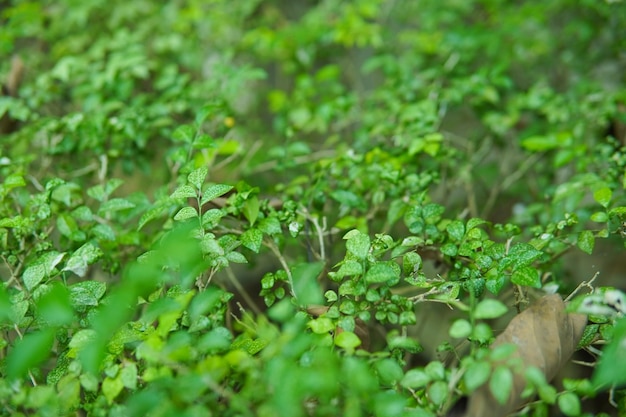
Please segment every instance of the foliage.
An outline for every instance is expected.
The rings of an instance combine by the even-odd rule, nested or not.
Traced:
[[[626,413],[624,385],[625,298],[606,265],[599,265],[598,285],[567,265],[573,257],[593,265],[626,248],[626,96],[624,64],[626,9],[621,1],[518,3],[493,0],[397,2],[375,0],[292,2],[279,0],[71,1],[10,1],[0,12],[0,74],[10,73],[10,56],[19,55],[26,65],[25,79],[17,94],[0,96],[0,115],[19,124],[0,136],[0,330],[0,415],[184,416],[444,416],[460,398],[485,389],[502,405],[513,395],[532,400],[521,415],[544,416],[552,406],[567,416],[603,415],[601,409]],[[592,369],[554,381],[531,362],[519,387],[520,353],[511,344],[491,344],[504,322],[547,291],[569,297],[569,310],[590,316],[579,343]],[[449,307],[450,316],[433,314],[441,304]],[[429,346],[440,328],[446,339]]]

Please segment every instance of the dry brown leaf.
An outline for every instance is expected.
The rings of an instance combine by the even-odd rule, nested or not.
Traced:
[[[543,297],[513,319],[502,334],[498,336],[492,345],[492,349],[498,346],[511,343],[517,345],[517,349],[510,359],[520,358],[524,368],[535,367],[541,370],[549,382],[558,372],[569,359],[575,350],[584,330],[587,320],[586,316],[578,314],[570,314],[565,311],[565,305],[560,296],[555,294]],[[496,417],[505,416],[520,407],[526,401],[520,397],[526,385],[524,374],[514,373],[513,387],[507,403],[501,404],[492,396],[488,383],[484,385],[471,395],[465,417],[483,417],[487,416]]]

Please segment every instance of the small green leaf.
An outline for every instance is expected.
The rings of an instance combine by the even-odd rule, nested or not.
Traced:
[[[430,376],[426,374],[423,370],[417,369],[409,369],[404,376],[400,382],[403,387],[413,389],[417,389],[425,387],[431,380]]]
[[[103,296],[106,290],[106,285],[104,282],[94,281],[83,281],[78,283],[74,284],[69,287],[70,295],[70,299],[74,306],[97,306],[101,297]]]
[[[403,379],[404,373],[402,368],[395,360],[388,358],[376,362],[374,367],[382,383],[386,385],[391,385],[395,384]]]
[[[249,222],[251,226],[255,223],[259,213],[260,205],[258,197],[256,195],[248,198],[245,202],[242,209],[242,212],[246,218]]]
[[[399,271],[391,266],[390,264],[384,263],[377,263],[372,266],[365,274],[365,281],[370,284],[378,283],[382,283],[390,281],[394,281],[399,279]]]
[[[458,251],[458,246],[453,243],[447,243],[443,245],[442,245],[440,249],[441,253],[447,256],[453,257],[457,255]]]
[[[55,332],[54,328],[51,327],[25,335],[22,339],[17,341],[7,356],[6,361],[6,372],[9,379],[18,378],[25,376],[29,369],[35,368],[47,359],[52,352]]]
[[[124,387],[123,383],[119,375],[114,378],[107,377],[103,380],[102,385],[102,392],[110,405],[121,392]]]
[[[191,125],[182,125],[175,130],[172,135],[172,139],[176,141],[183,142],[188,144],[192,143],[195,137],[196,133],[196,129]]]
[[[472,329],[471,325],[468,320],[462,319],[458,319],[450,326],[449,333],[450,337],[455,338],[464,338],[468,337],[471,333]]]
[[[133,208],[137,205],[125,199],[119,198],[114,198],[103,203],[99,208],[98,213],[106,213],[119,211],[128,209]]]
[[[442,405],[448,397],[448,384],[444,381],[436,381],[428,387],[427,392],[429,398],[432,403],[438,406]]]
[[[620,318],[616,323],[613,329],[613,337],[609,344],[603,348],[603,354],[594,372],[592,380],[595,386],[619,386],[626,383],[626,373],[621,365],[626,363],[626,349],[623,348],[626,344],[626,318]]]
[[[335,330],[335,325],[331,319],[326,317],[319,317],[321,318],[314,319],[308,322],[308,326],[314,333],[319,334],[326,334],[334,330]]]
[[[241,236],[241,241],[244,246],[258,254],[261,247],[263,239],[263,234],[259,229],[253,228],[245,231]]]
[[[160,206],[153,207],[147,210],[141,217],[138,223],[137,231],[141,230],[147,223],[161,216],[165,211],[165,206]]]
[[[126,362],[120,372],[120,379],[124,387],[132,390],[136,389],[137,385],[137,379],[138,373],[136,364],[132,362]]]
[[[497,300],[493,299],[483,299],[476,307],[474,314],[475,319],[491,319],[499,317],[506,313],[508,310],[506,306],[501,302]]]
[[[268,235],[273,235],[280,234],[282,231],[280,221],[276,217],[272,216],[263,219],[259,222],[258,227],[262,232]]]
[[[70,271],[81,277],[85,275],[87,270],[88,266],[96,262],[103,254],[102,250],[98,247],[91,243],[86,243],[74,252],[67,261],[63,271]]]
[[[602,211],[600,211],[592,214],[590,217],[591,220],[598,223],[604,223],[608,221],[608,217],[606,212]]]
[[[50,290],[41,296],[37,302],[37,313],[39,317],[47,323],[54,326],[58,326],[71,324],[74,318],[74,311],[71,304],[69,292],[66,287],[60,284],[55,284],[51,286]]]
[[[541,288],[541,278],[538,270],[534,268],[529,266],[525,266],[517,269],[512,273],[511,278],[511,282],[518,285],[527,286],[535,288]]]
[[[202,166],[201,167],[193,171],[188,175],[188,179],[189,183],[193,185],[197,190],[200,190],[205,180],[208,173],[208,166]]]
[[[606,187],[602,187],[594,192],[593,195],[594,200],[599,203],[599,204],[605,208],[607,208],[611,200],[612,194],[612,192],[610,188]]]
[[[513,385],[513,376],[511,370],[504,366],[497,366],[494,371],[489,382],[490,390],[493,396],[500,404],[504,404],[508,401]]]
[[[463,379],[469,392],[472,392],[484,384],[488,380],[491,373],[491,367],[490,363],[483,361],[473,362],[468,366],[466,371],[463,376]]]
[[[310,262],[300,264],[292,268],[292,272],[294,288],[294,292],[297,298],[297,301],[302,305],[316,305],[323,304],[324,300],[322,290],[318,282],[318,278],[324,269],[325,264],[321,261],[317,262]]]
[[[248,263],[248,262],[245,256],[239,252],[233,251],[232,252],[228,252],[225,256],[228,261],[231,262],[240,264],[244,264]]]
[[[51,251],[44,254],[37,259],[32,265],[25,269],[22,278],[26,288],[30,291],[43,280],[43,278],[51,275],[54,269],[61,261],[65,255],[65,253],[60,253],[55,251]]]
[[[583,251],[588,254],[592,254],[594,246],[595,240],[594,233],[588,230],[586,230],[579,233],[577,242],[577,246]]]
[[[347,239],[346,246],[348,253],[352,254],[356,258],[361,260],[366,258],[369,252],[371,242],[369,236],[357,230],[354,230],[347,233],[344,237],[344,239]]]
[[[465,226],[461,220],[455,220],[447,225],[446,229],[450,237],[457,242],[461,241],[465,234]]]
[[[178,199],[195,198],[197,195],[197,191],[191,186],[186,184],[178,187],[170,196],[170,198],[174,199]]]
[[[208,202],[227,193],[233,189],[233,186],[222,184],[213,184],[204,189],[202,193],[201,206]]]
[[[183,221],[198,216],[198,213],[196,208],[187,206],[188,207],[184,207],[178,211],[174,217],[174,220],[181,221]]]
[[[559,408],[566,416],[570,417],[579,416],[581,413],[581,405],[579,397],[575,393],[571,392],[566,392],[559,396],[557,401]]]

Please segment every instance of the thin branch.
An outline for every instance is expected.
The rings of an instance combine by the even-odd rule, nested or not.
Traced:
[[[229,280],[240,294],[245,301],[250,307],[254,312],[254,313],[258,315],[262,314],[261,310],[256,304],[250,295],[246,290],[241,284],[233,272],[231,267],[227,267],[225,270],[227,276]]]

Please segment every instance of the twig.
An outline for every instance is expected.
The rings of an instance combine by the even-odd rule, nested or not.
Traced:
[[[233,272],[231,267],[227,267],[225,270],[227,276],[229,280],[241,295],[242,297],[254,312],[254,313],[258,315],[263,314],[252,298],[246,290],[241,284]]]
[[[590,289],[592,293],[594,291],[594,287],[591,285],[596,279],[599,275],[599,271],[597,271],[594,275],[588,282],[586,281],[581,282],[573,291],[572,293],[568,295],[564,302],[568,302],[569,301],[584,287]]]
[[[269,240],[265,245],[268,247],[277,258],[281,264],[287,275],[291,294],[294,298],[298,299],[295,290],[293,278],[291,271],[285,259],[280,252],[278,248],[273,241]]]

